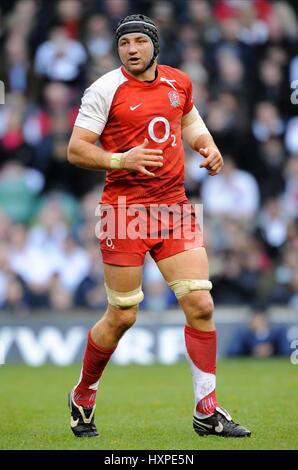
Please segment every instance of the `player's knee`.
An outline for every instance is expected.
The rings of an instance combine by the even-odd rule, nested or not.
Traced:
[[[138,308],[139,307],[136,306],[125,309],[118,309],[120,310],[119,315],[119,322],[121,329],[125,331],[131,327],[132,327],[136,320],[137,310],[138,312]]]
[[[122,334],[132,327],[136,320],[136,318],[131,316],[132,317],[127,317],[127,316],[121,319],[123,320],[118,324],[118,331]]]
[[[116,291],[108,287],[105,282],[105,286],[109,305],[122,309],[128,310],[128,309],[136,307],[140,303],[141,303],[144,298],[144,294],[143,294],[141,285],[135,289],[131,291],[127,292],[122,292]]]
[[[203,293],[198,293],[197,298],[195,302],[195,318],[197,319],[204,320],[208,321],[212,319],[214,307],[213,301],[211,296],[209,292],[205,292]]]
[[[107,315],[107,320],[111,328],[120,332],[123,332],[130,328],[135,323],[138,309],[138,305],[127,308],[121,308],[109,305]]]
[[[188,316],[193,320],[203,320],[208,321],[212,319],[214,307],[213,301],[211,296],[209,292],[195,292],[186,296],[184,302],[184,307],[186,310]]]

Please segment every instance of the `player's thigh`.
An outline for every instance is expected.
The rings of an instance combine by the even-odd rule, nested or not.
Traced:
[[[108,287],[114,291],[123,292],[128,292],[137,289],[141,285],[142,279],[142,266],[120,266],[112,265],[104,263],[104,275],[105,281]]]
[[[171,282],[175,280],[184,279],[209,279],[209,271],[208,260],[205,248],[201,247],[193,250],[184,251],[156,262],[163,276],[167,282]]]

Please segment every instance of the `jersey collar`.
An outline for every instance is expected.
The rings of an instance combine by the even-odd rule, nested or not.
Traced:
[[[159,83],[159,68],[157,64],[157,76],[155,80],[151,82],[141,81],[137,79],[133,76],[129,74],[123,66],[120,67],[122,74],[132,83],[141,87],[147,87],[145,88],[157,86],[156,85]]]

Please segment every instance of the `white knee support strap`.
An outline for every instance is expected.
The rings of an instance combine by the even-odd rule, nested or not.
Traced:
[[[182,280],[176,280],[168,283],[169,287],[173,290],[177,298],[178,299],[179,299],[190,292],[200,290],[204,290],[209,291],[212,289],[212,285],[211,281],[207,280],[184,279],[180,279]]]
[[[107,292],[107,296],[109,304],[119,308],[127,308],[135,306],[139,304],[145,298],[140,285],[137,289],[127,292],[118,292],[111,289],[104,283]]]

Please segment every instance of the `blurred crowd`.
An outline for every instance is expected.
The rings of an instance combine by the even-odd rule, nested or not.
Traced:
[[[1,0],[0,23],[0,78],[6,86],[5,105],[0,105],[0,308],[16,312],[27,312],[38,308],[50,308],[55,311],[69,311],[74,307],[94,309],[104,308],[106,301],[98,242],[94,233],[96,221],[94,211],[100,197],[104,176],[104,172],[90,172],[70,166],[66,161],[66,148],[84,89],[101,75],[119,66],[114,40],[114,30],[120,18],[132,13],[143,13],[153,18],[159,27],[161,50],[158,62],[183,69],[192,79],[196,104],[224,157],[225,165],[221,175],[209,178],[204,170],[199,168],[199,157],[186,148],[185,173],[187,193],[193,203],[204,203],[204,235],[209,257],[214,300],[218,304],[236,305],[256,301],[298,307],[298,115],[297,111],[298,65],[298,27],[297,4],[293,1],[247,0],[57,0]],[[149,256],[145,266],[143,287],[145,292],[143,307],[159,311],[176,306],[176,301]]]

